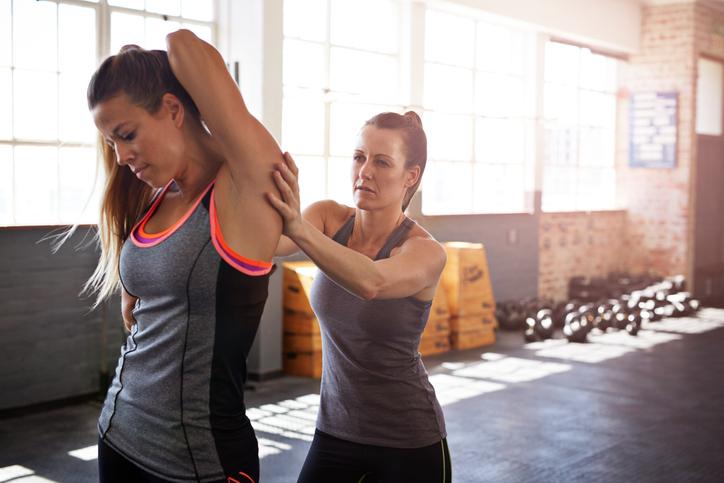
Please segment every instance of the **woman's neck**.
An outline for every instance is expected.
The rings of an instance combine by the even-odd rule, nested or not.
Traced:
[[[199,127],[187,137],[191,140],[187,144],[185,152],[186,162],[181,172],[174,177],[175,184],[182,199],[191,202],[197,199],[200,194],[216,176],[224,159],[211,136]]]
[[[356,209],[354,225],[350,241],[358,246],[373,246],[380,245],[385,242],[392,232],[401,224],[404,219],[404,215],[399,206],[393,206],[379,210],[371,211]]]

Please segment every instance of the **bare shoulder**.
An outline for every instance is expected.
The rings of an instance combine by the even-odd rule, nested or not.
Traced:
[[[351,207],[341,204],[333,200],[321,200],[310,205],[304,211],[304,217],[319,227],[323,227],[323,231],[327,236],[332,237],[346,221],[347,219],[355,213],[355,209]]]
[[[446,253],[444,248],[430,233],[415,222],[410,230],[399,246],[394,249],[391,254],[393,256],[402,250],[407,251],[413,251],[420,255],[423,259],[427,259],[431,262],[442,267],[446,261]]]

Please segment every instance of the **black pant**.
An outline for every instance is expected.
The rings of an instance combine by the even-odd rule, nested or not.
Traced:
[[[354,443],[337,438],[317,430],[297,483],[408,483],[451,483],[451,469],[450,456],[446,439],[426,447],[407,449],[384,447]]]
[[[170,483],[165,480],[145,471],[108,446],[99,436],[98,448],[99,483]],[[227,468],[228,464],[224,465],[227,477],[218,483],[226,483],[234,482],[243,483],[257,483],[259,479],[259,473],[258,450],[247,458],[245,464],[239,466],[244,469],[239,471],[239,467],[231,469]],[[228,446],[221,443],[220,458],[228,462],[233,452],[223,447]]]

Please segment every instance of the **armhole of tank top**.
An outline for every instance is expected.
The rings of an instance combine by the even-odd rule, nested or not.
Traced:
[[[273,263],[257,260],[247,258],[237,253],[225,242],[217,216],[215,203],[214,188],[212,188],[209,206],[209,213],[211,237],[212,242],[217,252],[222,259],[234,269],[249,276],[261,276],[266,275],[272,272],[274,267]]]
[[[355,217],[355,215],[353,214],[347,218],[337,230],[331,238],[331,239],[340,244],[347,247],[347,243],[351,234],[352,228],[350,225],[353,225]],[[346,238],[343,240],[339,239],[341,238]]]
[[[140,228],[144,227],[147,222],[156,210],[162,199],[164,194],[173,182],[173,178],[161,189],[156,192],[150,201],[149,206],[142,217],[133,227],[129,236],[133,244],[142,248],[149,245],[143,243],[137,238],[136,234]]]

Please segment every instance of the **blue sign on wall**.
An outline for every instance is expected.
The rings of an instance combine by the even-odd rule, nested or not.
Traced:
[[[672,168],[676,166],[677,125],[678,119],[678,94],[674,92],[654,92],[650,93],[636,93],[631,96],[629,117],[630,123],[629,166],[634,167],[665,168]]]

